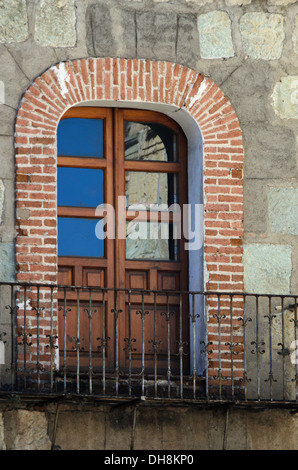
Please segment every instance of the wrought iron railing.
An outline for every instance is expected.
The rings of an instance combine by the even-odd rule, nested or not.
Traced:
[[[285,402],[298,403],[298,380],[297,295],[252,294],[233,292],[194,292],[154,291],[135,289],[108,289],[104,288],[10,283],[1,283],[0,291],[0,393],[47,394],[89,396],[112,398],[132,397],[173,400]]]

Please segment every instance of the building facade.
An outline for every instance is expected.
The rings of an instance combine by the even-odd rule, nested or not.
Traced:
[[[286,413],[280,402],[288,407],[297,405],[297,230],[298,2],[291,0],[184,0],[54,1],[1,1],[0,42],[1,57],[0,90],[2,132],[0,188],[1,388],[9,395],[25,390],[27,398],[38,391],[65,397],[67,393],[119,401],[139,397],[141,401],[180,400],[180,404],[231,402],[275,403],[275,413]],[[104,214],[95,208],[102,203],[114,209],[115,235],[104,239],[100,253],[97,242]],[[188,227],[181,237],[174,237],[175,211],[166,210],[166,223],[159,205],[179,204],[180,227]],[[219,442],[212,438],[209,443],[188,439],[187,448],[216,447]],[[239,447],[258,447],[250,440],[253,427],[245,430]],[[23,407],[13,417],[3,409],[3,423],[13,419],[20,423]],[[94,198],[85,195],[101,177]],[[94,139],[102,154],[88,153]],[[124,223],[120,228],[121,201],[124,197]],[[51,431],[56,437],[51,411],[47,410]],[[141,426],[146,424],[146,411],[139,410]],[[93,236],[84,238],[86,224],[90,224]],[[152,231],[150,238],[140,235],[141,228]],[[241,427],[242,419],[237,410],[234,418]],[[3,437],[3,448],[14,445]],[[44,446],[53,445],[53,439],[45,439]],[[159,235],[164,225],[168,236]],[[178,413],[172,421],[183,419]],[[104,446],[93,441],[90,446]]]

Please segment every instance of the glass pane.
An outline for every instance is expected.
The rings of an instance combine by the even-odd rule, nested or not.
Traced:
[[[177,241],[174,241],[172,235],[172,224],[153,222],[140,222],[134,220],[126,223],[126,259],[137,259],[160,260],[174,260],[178,259],[178,245]]]
[[[125,137],[125,159],[127,160],[164,161],[173,162],[177,161],[176,142],[176,133],[169,128],[160,124],[125,121],[124,125]]]
[[[104,257],[104,240],[97,237],[95,232],[97,229],[97,236],[98,234],[98,222],[101,228],[102,226],[99,221],[95,219],[71,218],[58,217],[58,256],[73,256],[96,257]]]
[[[58,167],[58,188],[57,190],[58,206],[90,207],[96,207],[103,202],[103,170],[80,168],[70,168]]]
[[[68,118],[60,121],[57,131],[57,137],[58,155],[61,156],[98,157],[103,158],[103,120],[99,119],[73,118]]]
[[[160,210],[165,210],[174,203],[178,203],[177,197],[174,195],[177,193],[176,186],[176,175],[172,173],[142,172],[129,171],[125,171],[125,184],[126,206],[132,209],[137,208],[145,210],[151,208],[153,209],[160,205]]]

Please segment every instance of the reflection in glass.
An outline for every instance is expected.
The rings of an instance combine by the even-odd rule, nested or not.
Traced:
[[[176,142],[176,133],[164,125],[153,123],[146,123],[125,121],[124,127],[125,137],[125,160],[164,161],[173,162],[177,161]]]
[[[95,231],[98,227],[97,224],[99,220],[93,219],[74,218],[58,217],[58,255],[63,256],[104,257],[104,241],[96,236]]]
[[[94,157],[103,158],[103,120],[99,119],[73,118],[69,118],[60,120],[57,131],[58,156]]]
[[[138,205],[142,205],[144,209],[154,208],[161,205],[160,210],[165,210],[175,202],[178,203],[178,202],[175,196],[176,192],[176,175],[171,173],[125,171],[125,186],[126,206],[132,209],[138,207]]]
[[[57,201],[59,206],[88,207],[96,207],[103,202],[103,170],[82,168],[62,167],[58,167]]]
[[[172,231],[172,224],[153,222],[142,222],[134,220],[126,223],[126,259],[139,259],[162,260],[175,260],[178,256],[177,250],[178,244],[173,242]]]

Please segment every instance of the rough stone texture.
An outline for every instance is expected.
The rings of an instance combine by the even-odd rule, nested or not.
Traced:
[[[293,32],[293,45],[294,51],[297,55],[298,53],[298,15],[296,15],[295,18],[295,24]]]
[[[267,208],[268,204],[267,199],[267,192],[266,187],[264,184],[264,180],[260,179],[250,179],[244,181],[244,211],[245,215],[244,222],[244,227],[246,232],[261,233],[266,233],[267,227]]]
[[[282,77],[279,82],[275,85],[274,90],[272,96],[272,104],[275,112],[280,118],[285,119],[298,119],[298,75],[296,76],[292,76]]]
[[[296,147],[295,136],[292,130],[286,128],[281,126],[272,126],[268,124],[258,123],[258,125],[248,124],[243,126],[244,142],[246,150],[245,169],[245,174],[247,178],[256,178],[265,179],[285,177],[294,177],[296,174]]]
[[[298,235],[298,188],[290,187],[285,188],[269,188],[269,215],[271,228],[273,232],[296,235]]]
[[[39,0],[37,8],[35,22],[35,39],[38,44],[43,46],[64,47],[71,47],[75,46],[76,42],[75,15],[74,4],[74,0],[58,0],[58,2],[54,2],[51,0]]]
[[[266,0],[268,1],[268,5],[275,5],[282,6],[286,6],[290,4],[292,4],[298,1],[296,0]]]
[[[281,56],[285,35],[283,27],[284,25],[284,19],[282,15],[278,14],[269,14],[260,12],[250,12],[243,15],[240,20],[240,27],[242,38],[244,52],[250,57],[256,59],[263,59],[268,60],[279,59]]]
[[[238,5],[240,6],[249,4],[253,1],[251,0],[225,0],[226,5],[229,6],[233,6]]]
[[[4,200],[5,188],[3,180],[0,179],[0,225],[3,221],[3,216]]]
[[[248,122],[252,123],[256,121],[269,121],[269,115],[272,110],[269,102],[269,98],[272,93],[272,90],[276,82],[273,77],[275,76],[275,70],[270,62],[258,61],[245,61],[233,69],[221,85],[222,90],[226,95],[231,97],[239,118],[241,122]]]
[[[5,438],[7,450],[51,450],[51,442],[47,433],[48,424],[45,413],[36,411],[18,410],[14,410],[5,413]]]
[[[178,18],[177,50],[177,63],[190,67],[195,67],[197,62],[200,58],[199,43],[199,35],[197,25],[197,15],[179,15]]]
[[[234,51],[231,34],[231,24],[230,19],[227,13],[218,11],[214,11],[199,16],[198,21],[198,27],[200,39],[200,49],[202,58],[216,59],[217,58],[230,57],[234,56]]]
[[[291,246],[260,244],[248,244],[244,246],[244,280],[246,292],[257,293],[288,294],[290,291],[290,282],[292,266],[291,256],[292,252]]]
[[[2,450],[6,450],[6,447],[4,437],[4,426],[3,417],[3,413],[0,413],[0,451]]]
[[[176,42],[177,14],[170,12],[162,13],[158,13],[151,11],[146,11],[148,12],[137,13],[136,17],[137,21],[137,51],[138,57],[142,58],[153,59],[158,56],[162,60],[166,60],[175,61],[176,55],[175,46]]]
[[[13,42],[24,41],[28,36],[28,24],[26,8],[26,0],[1,0],[0,5],[0,42],[8,43]]]
[[[111,56],[132,57],[136,54],[136,49],[135,13],[128,10],[116,8],[111,9],[104,4],[94,4],[89,7],[87,11],[87,39],[88,51],[90,55],[101,56],[105,56],[108,49]]]
[[[1,259],[0,268],[0,282],[10,282],[14,281],[14,244],[12,243],[0,243],[0,261]]]

